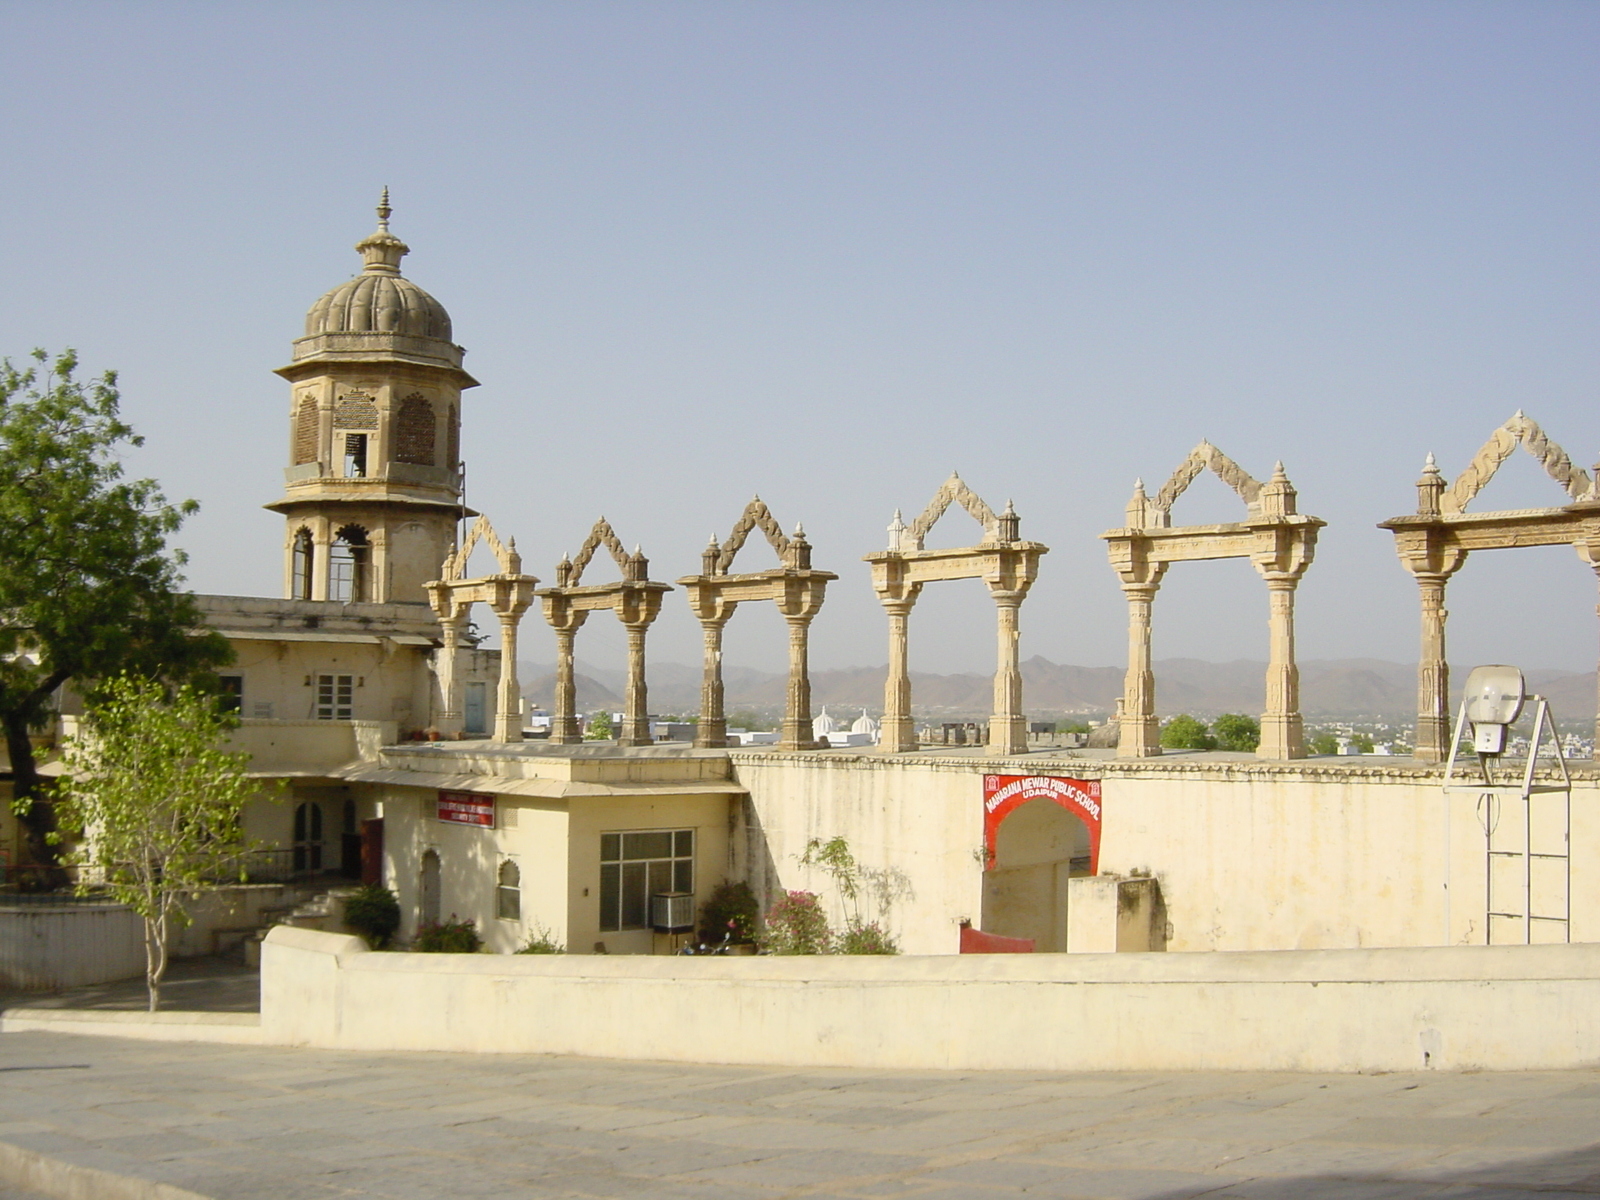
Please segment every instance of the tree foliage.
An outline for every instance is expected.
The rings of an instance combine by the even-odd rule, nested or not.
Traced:
[[[54,810],[42,793],[30,734],[46,726],[58,690],[71,680],[82,692],[123,671],[145,677],[182,679],[228,660],[230,651],[220,635],[195,633],[201,618],[192,597],[179,591],[182,554],[168,549],[165,541],[197,507],[192,501],[170,505],[152,479],[125,481],[118,453],[143,443],[121,419],[114,372],[85,383],[75,379],[76,357],[70,350],[53,359],[36,350],[29,365],[0,364],[0,715],[13,772],[15,805],[24,827],[30,857],[41,863],[56,863]]]
[[[1307,747],[1312,754],[1321,755],[1336,755],[1339,750],[1339,741],[1336,735],[1327,732],[1317,734],[1308,740]]]
[[[1216,739],[1211,736],[1205,723],[1188,714],[1181,714],[1172,718],[1161,730],[1160,743],[1164,749],[1210,750],[1216,748]]]
[[[846,922],[846,929],[830,942],[829,952],[847,954],[898,954],[898,945],[887,927],[894,901],[909,893],[909,885],[902,873],[894,869],[875,870],[861,866],[843,835],[827,839],[811,838],[800,861],[801,865],[818,867],[832,878],[839,891]],[[863,898],[874,902],[878,918],[869,920],[863,913]]]
[[[169,693],[158,683],[124,675],[105,682],[85,716],[83,732],[67,744],[64,759],[68,772],[57,801],[61,830],[83,839],[73,857],[82,866],[80,888],[102,885],[144,920],[150,1011],[157,1010],[172,929],[190,923],[184,901],[229,878],[242,879],[241,856],[244,846],[239,819],[246,802],[261,791],[259,782],[246,776],[250,756],[220,749],[235,720],[220,710],[215,697],[187,684]]]
[[[1244,714],[1222,714],[1212,724],[1218,749],[1245,752],[1254,752],[1260,744],[1260,728],[1257,719]]]
[[[588,720],[585,736],[585,740],[612,740],[615,736],[612,717],[609,711],[602,711],[592,714]]]

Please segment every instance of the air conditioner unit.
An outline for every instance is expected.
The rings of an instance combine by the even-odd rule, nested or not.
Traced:
[[[654,893],[651,898],[651,925],[654,932],[677,933],[689,931],[694,928],[695,910],[693,894],[684,892]]]

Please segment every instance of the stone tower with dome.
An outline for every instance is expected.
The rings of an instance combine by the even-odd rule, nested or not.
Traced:
[[[450,318],[439,301],[400,274],[400,261],[410,248],[390,231],[387,188],[378,207],[378,229],[355,246],[365,262],[361,273],[323,295],[308,311],[304,335],[295,341],[292,362],[276,372],[291,384],[289,457],[283,498],[266,507],[286,515],[285,596],[299,600],[425,604],[424,583],[437,577],[445,557],[454,549],[459,519],[472,513],[463,506],[459,437],[462,391],[477,383],[462,367],[463,349],[453,342]]]

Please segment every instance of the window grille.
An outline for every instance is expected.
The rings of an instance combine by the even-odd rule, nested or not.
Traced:
[[[611,932],[649,928],[649,897],[655,893],[694,892],[694,833],[693,829],[614,832],[601,834],[600,931]]]

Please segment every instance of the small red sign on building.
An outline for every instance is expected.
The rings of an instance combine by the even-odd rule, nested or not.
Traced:
[[[1101,782],[1060,777],[1005,775],[985,775],[983,786],[984,816],[985,869],[993,868],[995,861],[997,832],[1001,823],[1010,812],[1030,801],[1042,798],[1055,802],[1082,821],[1087,828],[1089,839],[1090,874],[1097,874],[1101,829]]]
[[[437,819],[442,822],[456,823],[487,828],[494,828],[494,796],[463,792],[439,791],[437,803]]]

